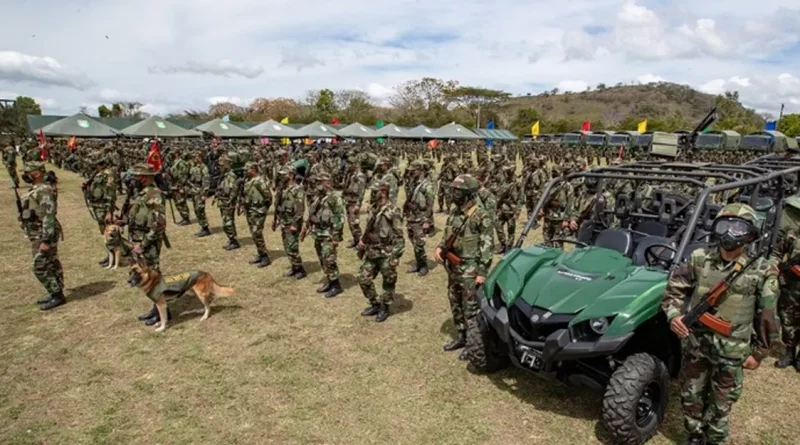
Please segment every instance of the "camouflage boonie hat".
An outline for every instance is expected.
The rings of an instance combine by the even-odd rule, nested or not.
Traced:
[[[371,186],[371,191],[375,192],[379,192],[381,191],[385,192],[389,192],[390,187],[388,182],[383,180],[379,180],[381,181],[377,181]]]
[[[30,173],[36,171],[44,172],[45,171],[45,167],[43,163],[33,161],[35,162],[29,162],[25,163],[23,170],[26,173]]]
[[[140,163],[133,166],[127,173],[133,176],[155,176],[156,172],[153,166],[149,164],[145,163]]]
[[[295,171],[285,166],[282,166],[278,171],[278,175],[284,176],[295,173]]]
[[[718,214],[716,218],[727,217],[736,217],[747,221],[754,225],[758,224],[759,217],[755,210],[749,205],[742,203],[727,204]]]
[[[331,181],[331,178],[329,174],[325,173],[320,173],[316,175],[312,178],[316,181]]]
[[[258,170],[259,168],[257,163],[255,162],[249,161],[244,164],[244,169],[247,170]]]
[[[470,191],[476,191],[481,187],[477,179],[471,175],[467,174],[462,174],[455,178],[451,185],[453,188],[461,190]]]
[[[415,160],[408,165],[408,171],[412,171],[425,168],[425,164],[424,162],[419,160]]]

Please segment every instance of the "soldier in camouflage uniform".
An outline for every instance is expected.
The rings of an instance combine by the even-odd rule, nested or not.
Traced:
[[[412,162],[408,167],[409,175],[409,192],[403,210],[403,214],[407,221],[408,236],[413,246],[415,263],[408,271],[408,273],[417,273],[420,277],[428,274],[427,260],[425,252],[425,237],[430,224],[427,216],[434,206],[435,195],[432,182],[425,175],[424,161],[417,160]]]
[[[30,190],[21,196],[23,212],[20,216],[23,229],[26,237],[31,243],[31,250],[33,258],[33,271],[34,275],[47,291],[48,295],[37,301],[41,310],[48,310],[66,303],[63,293],[63,270],[58,255],[58,242],[61,235],[61,227],[57,219],[57,195],[52,186],[45,181],[46,172],[43,164],[38,162],[28,162],[24,167],[22,178],[24,182],[31,185]]]
[[[172,196],[175,206],[181,216],[181,220],[177,222],[177,225],[182,226],[190,225],[190,218],[188,204],[187,205],[189,175],[190,169],[189,162],[190,154],[186,153],[183,157],[180,151],[176,149],[176,159],[174,163],[170,168],[170,184]]]
[[[699,304],[701,296],[737,268],[745,265],[749,261],[744,247],[758,238],[758,216],[750,206],[743,204],[729,204],[719,214],[712,230],[719,240],[719,245],[695,250],[687,262],[674,271],[669,278],[662,304],[673,332],[683,339],[683,366],[680,374],[682,406],[686,428],[690,435],[687,444],[695,445],[727,443],[729,435],[729,417],[732,405],[742,396],[743,368],[754,369],[768,355],[770,347],[777,339],[778,329],[776,311],[779,283],[775,260],[762,258],[733,283],[725,298],[716,308],[716,316],[732,324],[732,333],[728,337],[699,324],[690,330],[684,325],[682,311],[685,299],[689,299],[689,308]],[[755,349],[751,348],[751,336],[754,331],[757,337]]]
[[[528,213],[528,218],[530,218],[540,196],[550,178],[548,176],[544,158],[538,158],[530,157],[528,164],[528,172],[525,176],[523,183],[524,196],[526,209]]]
[[[215,200],[220,211],[223,231],[228,238],[228,243],[222,248],[225,250],[232,250],[240,248],[240,244],[237,238],[237,231],[235,222],[239,185],[242,180],[231,168],[231,163],[229,158],[224,154],[219,161],[220,170],[222,175],[222,179],[218,185],[215,194]]]
[[[295,170],[284,167],[277,172],[276,179],[281,183],[276,192],[276,203],[273,224],[273,231],[280,225],[283,244],[284,249],[291,264],[290,270],[284,276],[303,280],[307,275],[299,251],[299,236],[303,226],[303,219],[305,211],[305,203],[306,199],[303,187],[295,182]]]
[[[438,205],[439,209],[439,213],[445,212],[449,212],[449,208],[451,204],[451,194],[450,185],[455,178],[459,173],[455,157],[452,155],[447,155],[439,173]]]
[[[563,181],[555,186],[551,191],[547,201],[540,212],[539,218],[544,218],[543,231],[543,238],[545,242],[558,238],[566,238],[570,236],[573,231],[577,230],[577,222],[569,219],[574,205],[574,186],[568,181]],[[553,167],[553,177],[561,176],[558,167]]]
[[[3,150],[3,163],[13,183],[14,188],[18,188],[19,184],[19,180],[17,172],[17,153],[15,147],[11,144],[6,144]]]
[[[789,267],[784,267],[781,276],[781,284],[780,297],[778,306],[782,332],[782,340],[785,346],[785,353],[774,365],[779,368],[794,367],[800,373],[800,362],[797,349],[800,345],[800,277]],[[785,266],[789,266],[800,258],[800,197],[792,196],[786,200],[780,225],[778,242],[776,242],[773,253],[773,258],[780,262],[786,258],[790,262]]]
[[[111,222],[116,203],[116,170],[108,165],[106,157],[101,153],[96,153],[89,161],[94,165],[95,171],[93,175],[83,185],[84,195],[92,213],[92,217],[97,223],[99,227],[100,233],[104,233],[106,224]]]
[[[349,171],[344,188],[343,195],[347,208],[347,222],[353,237],[353,242],[346,247],[354,249],[361,238],[362,233],[360,225],[360,211],[362,204],[367,180],[366,176],[361,170],[360,164],[353,157],[348,164]]]
[[[389,185],[390,189],[389,196],[389,200],[393,205],[397,205],[397,198],[399,190],[400,182],[398,177],[390,167],[391,164],[389,158],[381,158],[377,161],[373,175],[373,180],[377,181],[382,180],[386,181]]]
[[[254,162],[250,161],[245,164],[245,174],[247,178],[244,184],[243,195],[240,202],[244,210],[251,236],[257,250],[257,255],[249,263],[261,268],[269,266],[271,261],[268,255],[263,234],[264,225],[267,213],[272,203],[272,194],[268,185],[264,178],[258,171],[258,165]]]
[[[358,243],[359,256],[362,260],[358,276],[358,281],[364,296],[369,300],[369,306],[361,312],[361,316],[376,316],[376,322],[383,322],[390,316],[390,307],[393,302],[397,277],[396,269],[403,254],[405,245],[402,229],[403,218],[402,213],[388,200],[389,184],[384,181],[377,181],[371,189],[371,205],[366,230]],[[379,298],[373,282],[379,272],[383,277],[382,288],[383,292]]]
[[[454,209],[449,215],[442,239],[435,251],[434,257],[437,262],[445,264],[448,274],[448,294],[453,320],[457,333],[456,338],[444,345],[444,351],[451,351],[466,347],[466,332],[469,325],[473,323],[479,309],[476,294],[477,287],[483,284],[492,262],[493,235],[494,225],[486,211],[478,200],[479,181],[470,175],[459,175],[452,183]],[[462,360],[467,360],[466,349],[458,356]]]
[[[343,292],[339,279],[339,271],[337,263],[337,248],[342,239],[342,235],[345,216],[344,202],[341,197],[332,190],[332,181],[330,175],[324,173],[314,177],[314,183],[316,187],[314,199],[309,209],[309,218],[301,236],[301,242],[309,231],[315,239],[315,248],[320,264],[327,279],[325,284],[317,289],[317,293],[323,293],[326,298],[332,298]]]
[[[521,186],[516,178],[516,168],[512,165],[506,165],[503,169],[504,181],[498,187],[499,194],[497,201],[497,217],[495,221],[495,226],[499,245],[495,253],[499,254],[503,254],[512,247],[516,233],[516,222],[521,210],[522,202]]]
[[[205,237],[211,235],[208,225],[205,209],[205,203],[210,187],[210,180],[209,171],[200,152],[196,152],[194,162],[190,167],[189,172],[188,191],[200,229],[194,236]]]
[[[597,194],[599,182],[597,178],[591,177],[586,177],[583,183],[580,187],[580,191],[570,214],[570,221],[575,221],[578,227],[585,221],[592,218],[598,203]],[[612,210],[615,208],[615,199],[605,186],[601,194],[602,203],[601,208]],[[597,215],[605,218],[601,222],[607,227],[613,227],[615,219],[613,215]]]

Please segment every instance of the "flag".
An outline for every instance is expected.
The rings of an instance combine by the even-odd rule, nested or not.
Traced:
[[[289,118],[288,116],[281,119],[280,123],[284,125],[290,124],[289,123]],[[288,145],[291,143],[290,142],[289,138],[282,138],[281,141],[283,145]]]
[[[581,126],[581,131],[591,131],[591,122],[589,121],[584,121]]]
[[[68,148],[71,150],[69,151],[73,151],[77,148],[77,144],[76,137],[74,136],[70,138],[68,144]]]
[[[486,128],[489,129],[495,129],[495,123],[492,119],[491,121],[487,122]]]
[[[537,121],[532,125],[531,129],[531,133],[534,137],[534,140],[540,133],[540,123],[541,122]]]
[[[375,127],[377,129],[383,128],[385,125],[384,121],[380,120],[376,122]],[[380,137],[381,138],[377,138],[376,141],[378,143],[382,143],[384,142],[384,138]]]
[[[624,153],[624,145],[620,145],[619,151],[618,153],[618,157],[621,161],[623,159]]]
[[[432,150],[438,147],[439,143],[439,141],[435,139],[434,139],[428,142],[428,148]]]
[[[777,121],[775,120],[769,120],[767,121],[764,129],[768,131],[776,131],[777,129]]]
[[[149,152],[145,162],[150,165],[154,168],[156,172],[160,171],[162,167],[162,159],[160,151],[160,145],[158,141],[154,139],[151,143]]]
[[[647,130],[647,121],[646,119],[638,123],[638,127],[637,131],[640,133],[645,133]]]
[[[47,161],[48,157],[47,148],[47,141],[43,133],[42,129],[39,129],[38,135],[38,139],[40,147],[40,158],[42,162]]]
[[[331,125],[337,125],[339,124],[339,120],[334,118],[334,119],[331,120]]]

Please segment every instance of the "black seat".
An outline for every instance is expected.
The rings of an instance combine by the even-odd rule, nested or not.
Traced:
[[[634,229],[635,231],[644,233],[648,235],[659,237],[666,237],[668,232],[668,227],[660,222],[650,220],[646,220],[638,224]]]
[[[630,232],[619,229],[606,229],[599,233],[593,246],[601,247],[614,250],[626,256],[630,256],[633,248],[633,240]]]
[[[670,239],[664,236],[648,236],[641,239],[637,245],[632,258],[634,265],[642,266],[647,265],[647,260],[645,256],[645,251],[651,246],[659,244],[668,245],[674,247],[673,243],[670,242]],[[665,249],[659,249],[652,252],[658,256],[658,257],[667,260],[671,260],[674,258],[675,252]]]
[[[591,244],[594,237],[595,221],[588,220],[581,223],[578,230],[577,237],[577,241],[587,244]]]

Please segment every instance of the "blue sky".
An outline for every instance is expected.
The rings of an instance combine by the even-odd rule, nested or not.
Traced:
[[[223,99],[245,105],[258,96],[303,98],[309,89],[360,89],[369,93],[376,103],[386,104],[394,86],[404,81],[425,76],[459,80],[462,84],[504,89],[516,94],[536,93],[553,88],[579,90],[602,83],[667,81],[688,84],[712,94],[737,89],[745,105],[774,114],[784,102],[790,112],[800,112],[800,4],[795,0],[732,0],[710,2],[651,0],[522,0],[474,1],[401,0],[385,3],[361,0],[319,1],[263,0],[141,0],[134,2],[113,0],[60,2],[35,0],[4,6],[4,25],[0,30],[0,96],[29,95],[38,99],[46,112],[63,114],[115,101],[140,101],[151,114],[204,108]]]

